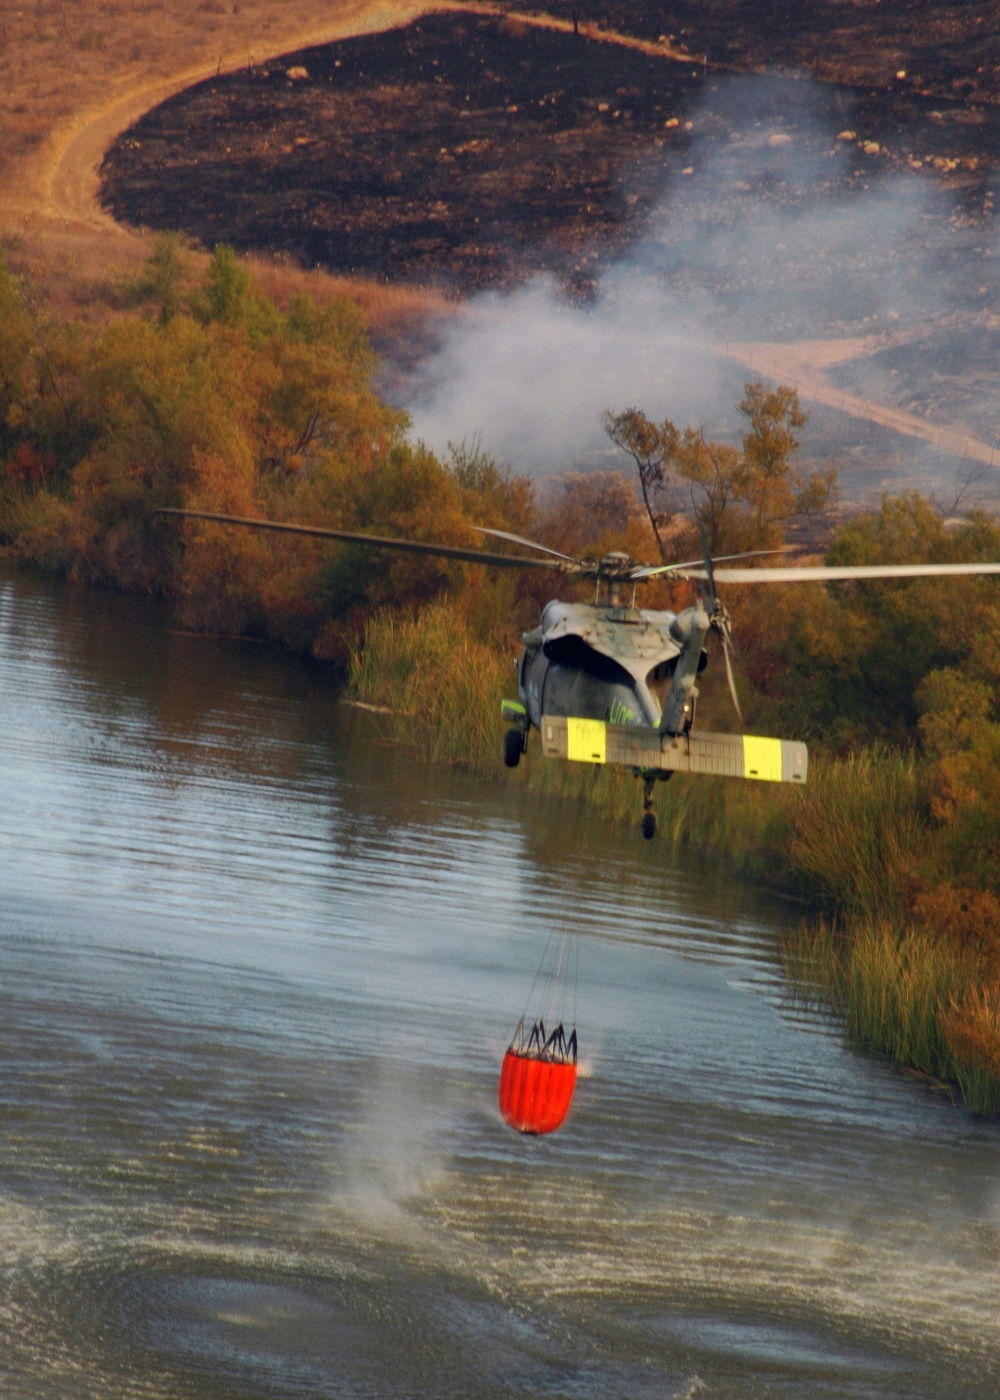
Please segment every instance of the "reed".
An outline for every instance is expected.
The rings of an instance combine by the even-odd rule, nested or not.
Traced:
[[[842,759],[814,759],[803,802],[797,810],[790,857],[803,891],[821,899],[846,917],[867,924],[901,917],[903,890],[928,837],[926,802],[915,756],[874,745]]]
[[[437,763],[460,764],[483,775],[497,774],[502,734],[500,698],[511,673],[509,659],[495,648],[470,636],[464,619],[455,607],[444,600],[424,608],[418,616],[379,611],[367,622],[363,642],[352,648],[349,658],[349,692],[357,701],[379,708],[378,725],[388,742],[410,749],[426,760]]]
[[[971,982],[960,996],[954,997],[943,1018],[943,1029],[956,1060],[956,1073],[963,1095],[968,1102],[982,1105],[978,1111],[1000,1113],[1000,985],[993,965],[991,981],[978,978]]]
[[[955,1078],[957,1066],[940,1023],[953,998],[964,990],[969,975],[956,958],[923,934],[910,930],[899,932],[892,926],[882,923],[863,926],[852,934],[842,966],[840,996],[844,1006],[846,1031],[858,1044],[887,1053],[896,1060],[943,1080]]]
[[[805,928],[782,945],[783,962],[788,980],[801,991],[830,1002],[843,1017],[848,1038],[862,1048],[886,1056],[945,1084],[956,1084],[970,1111],[982,1115],[1000,1112],[1000,1081],[981,1055],[971,1052],[960,1036],[969,1023],[961,1011],[979,996],[983,970],[977,959],[960,954],[923,931],[883,921],[851,926],[846,931],[827,921]]]

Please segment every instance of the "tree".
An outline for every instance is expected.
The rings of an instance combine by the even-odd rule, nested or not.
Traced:
[[[836,468],[808,476],[792,467],[790,459],[800,444],[795,432],[806,424],[808,415],[802,411],[796,390],[786,385],[769,391],[761,380],[746,383],[740,410],[750,425],[742,438],[742,456],[733,474],[734,495],[743,503],[755,542],[752,547],[765,548],[780,541],[780,527],[793,516],[814,513],[826,507],[836,490]]]
[[[841,749],[877,737],[912,744],[922,712],[933,716],[922,724],[927,752],[939,753],[945,731],[960,736],[968,719],[955,699],[961,674],[965,707],[979,704],[983,686],[995,713],[1000,714],[1000,590],[994,577],[887,579],[834,584],[822,589],[810,584],[783,587],[757,604],[767,631],[762,643],[768,654],[766,687],[777,704],[773,718],[779,729]],[[1000,526],[978,515],[955,529],[946,528],[937,512],[915,492],[885,499],[877,513],[856,517],[839,528],[825,558],[832,565],[1000,560]]]
[[[215,321],[231,327],[241,327],[255,346],[279,329],[280,316],[273,304],[258,292],[249,273],[240,264],[234,249],[230,245],[219,244],[213,253],[204,285],[191,299],[191,309],[196,319],[205,325]]]
[[[703,428],[686,427],[682,432],[668,419],[657,425],[634,408],[617,415],[607,411],[601,419],[606,432],[635,461],[643,497],[662,556],[666,559],[662,531],[671,518],[655,510],[653,500],[667,490],[671,482],[687,484],[694,518],[706,533],[712,553],[772,548],[781,542],[783,524],[795,515],[819,511],[829,503],[836,489],[836,470],[808,475],[793,468],[791,458],[800,443],[795,432],[807,422],[795,390],[784,385],[770,391],[760,380],[747,383],[740,410],[750,425],[741,440],[741,450],[706,438]]]
[[[190,262],[183,236],[177,233],[167,232],[158,236],[152,253],[137,276],[126,289],[127,298],[132,305],[153,302],[159,305],[159,324],[166,325],[181,311],[185,287],[190,279]]]
[[[523,534],[531,530],[535,509],[534,485],[530,478],[501,465],[483,448],[477,434],[469,444],[464,438],[459,445],[448,443],[448,466],[463,496],[463,501],[471,519],[479,524]]]
[[[745,544],[734,507],[739,498],[738,482],[743,469],[743,463],[738,450],[728,445],[707,439],[702,429],[687,427],[682,434],[675,434],[669,454],[669,460],[678,477],[687,483],[694,517],[699,527],[699,550],[703,530],[710,554],[736,551],[744,548]]]
[[[614,471],[568,472],[553,480],[544,538],[560,550],[574,555],[598,548],[619,548],[630,525],[642,517],[633,484],[623,472]]]
[[[632,457],[637,471],[643,502],[662,561],[668,562],[663,535],[673,518],[673,514],[657,508],[656,501],[666,490],[668,483],[666,468],[677,437],[677,430],[668,419],[659,426],[648,419],[641,411],[633,407],[617,414],[607,410],[602,415],[602,426],[613,442]]]

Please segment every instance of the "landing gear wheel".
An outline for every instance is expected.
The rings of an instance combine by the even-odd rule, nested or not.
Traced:
[[[645,839],[650,840],[655,836],[657,825],[657,818],[655,812],[651,810],[644,811],[642,819],[642,834]]]
[[[506,731],[504,738],[504,763],[509,768],[516,768],[519,764],[523,748],[522,733],[515,727]]]

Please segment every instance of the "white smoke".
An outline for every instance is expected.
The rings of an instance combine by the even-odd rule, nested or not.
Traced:
[[[601,410],[637,406],[653,417],[700,424],[717,437],[735,436],[743,382],[757,372],[715,353],[737,342],[789,342],[885,334],[918,336],[947,317],[970,337],[997,300],[996,248],[980,222],[964,219],[940,181],[882,152],[862,154],[858,140],[840,139],[828,92],[806,81],[737,78],[717,84],[694,117],[691,146],[664,166],[663,192],[638,243],[600,277],[589,304],[569,302],[551,277],[537,277],[510,294],[481,294],[464,307],[422,369],[409,400],[414,434],[437,450],[479,434],[484,448],[521,470],[542,475],[574,466],[618,464],[599,422]],[[1000,421],[995,388],[968,406],[978,421]],[[891,395],[899,386],[888,369],[871,377],[871,393]],[[927,448],[913,441],[904,471],[926,466]],[[845,419],[841,446],[857,440],[858,426]],[[936,471],[953,473],[955,464],[936,459]],[[649,180],[649,171],[634,172],[636,183]],[[928,382],[940,367],[927,364]]]

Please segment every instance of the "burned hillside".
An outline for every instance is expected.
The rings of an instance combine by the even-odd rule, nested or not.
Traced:
[[[451,14],[428,17],[408,27],[310,49],[198,85],[152,111],[117,141],[104,160],[102,198],[116,218],[155,228],[181,229],[206,243],[284,252],[311,266],[470,290],[515,284],[534,272],[550,269],[566,286],[584,294],[604,265],[637,237],[665,187],[696,173],[687,163],[695,110],[702,138],[739,143],[738,118],[725,101],[713,113],[713,95],[727,79],[711,69],[538,24]],[[854,161],[834,178],[861,186],[898,166],[927,168],[964,187],[971,218],[990,213],[981,143],[983,122],[956,124],[925,98],[910,98],[907,120],[876,93],[823,87],[821,131],[794,133],[819,156],[837,127],[850,123]],[[775,121],[798,104],[793,90],[783,98],[779,84],[776,78]],[[787,193],[776,187],[772,195],[779,205]]]
[[[800,69],[817,79],[881,94],[884,102],[902,112],[911,98],[932,98],[935,103],[985,109],[1000,102],[1000,10],[979,0],[816,0],[671,0],[651,4],[636,0],[573,0],[572,9],[580,22],[650,40],[665,40],[711,66],[739,71]],[[517,0],[501,0],[501,5],[517,10]]]
[[[623,174],[645,158],[684,147],[687,102],[702,80],[688,66],[540,26],[451,14],[430,17],[408,27],[284,56],[280,61],[199,85],[151,112],[112,147],[103,165],[103,202],[120,219],[157,228],[181,228],[206,242],[287,251],[308,264],[396,279],[444,282],[462,290],[502,284],[547,267],[569,281],[587,282],[599,260],[626,241],[659,190],[659,173],[624,187]]]

